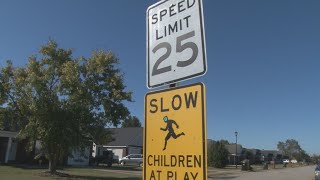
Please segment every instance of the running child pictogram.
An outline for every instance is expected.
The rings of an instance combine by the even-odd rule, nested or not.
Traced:
[[[171,137],[175,139],[176,139],[182,135],[185,135],[185,133],[183,132],[177,135],[176,134],[173,129],[172,124],[175,124],[176,128],[179,129],[179,125],[173,120],[170,120],[166,115],[163,119],[166,124],[167,122],[166,128],[160,128],[160,130],[165,131],[169,131],[166,137],[165,138],[165,142],[164,146],[163,151],[166,150],[167,142]]]

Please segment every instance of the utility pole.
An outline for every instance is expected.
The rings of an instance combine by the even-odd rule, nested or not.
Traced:
[[[239,132],[235,131],[236,143],[236,161],[235,159],[236,169],[237,169],[238,160],[237,151],[237,137],[238,133]]]

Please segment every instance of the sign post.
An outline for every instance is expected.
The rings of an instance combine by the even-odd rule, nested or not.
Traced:
[[[202,0],[163,0],[149,7],[147,11],[147,84],[148,88],[151,88],[177,82],[199,76],[204,75],[207,70],[205,40],[202,6]]]
[[[182,179],[199,180],[203,180],[207,179],[207,157],[206,136],[205,87],[201,82],[196,84],[147,93],[145,97],[145,117],[144,140],[144,153],[143,180],[162,180],[167,179],[178,180]]]

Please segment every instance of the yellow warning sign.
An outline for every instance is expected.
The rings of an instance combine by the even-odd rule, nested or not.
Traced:
[[[144,141],[144,161],[143,174],[144,180],[203,180],[207,179],[207,153],[206,144],[205,89],[204,84],[198,83],[196,84],[148,93],[145,97],[145,118]]]

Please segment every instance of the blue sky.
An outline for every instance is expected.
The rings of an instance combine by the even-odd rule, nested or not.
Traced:
[[[203,0],[208,64],[208,71],[205,76],[181,83],[181,85],[197,82],[204,82],[207,89],[207,130],[208,138],[215,139],[226,139],[235,142],[234,131],[239,131],[238,142],[247,148],[276,149],[277,142],[292,138],[298,140],[301,146],[309,153],[320,153],[320,146],[318,142],[320,121],[320,1],[316,0],[270,0],[266,1],[248,0]],[[15,65],[25,65],[29,56],[36,55],[41,45],[45,44],[50,38],[56,40],[61,47],[74,49],[74,57],[84,56],[88,57],[93,50],[99,49],[112,50],[119,56],[121,64],[120,68],[124,71],[127,89],[133,91],[135,103],[127,104],[133,115],[138,116],[143,122],[144,100],[144,95],[149,91],[146,87],[146,9],[157,0],[71,0],[67,1],[41,0],[20,1],[16,0],[0,0],[0,65],[4,67],[6,59],[11,59]]]

